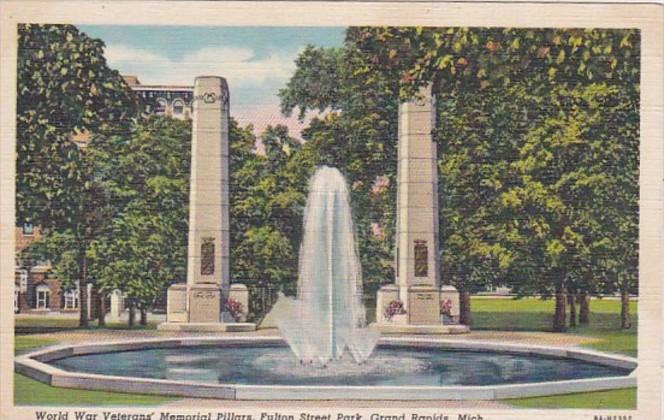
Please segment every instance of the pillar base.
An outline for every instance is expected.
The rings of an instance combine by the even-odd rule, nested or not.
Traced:
[[[470,328],[468,326],[459,324],[455,325],[444,325],[440,324],[424,325],[400,324],[384,322],[385,323],[371,323],[368,328],[371,329],[376,330],[383,334],[412,335],[446,335],[465,334],[470,332]]]
[[[222,291],[219,285],[213,284],[193,284],[188,287],[188,320],[192,323],[217,323],[222,322],[221,314],[222,312]]]
[[[228,323],[212,322],[208,323],[184,322],[165,322],[158,325],[157,328],[159,331],[182,332],[248,332],[256,330],[256,324],[243,322],[233,323]]]

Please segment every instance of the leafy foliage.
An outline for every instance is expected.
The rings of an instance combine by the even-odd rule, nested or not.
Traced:
[[[129,136],[115,136],[90,144],[90,153],[96,163],[96,178],[115,207],[112,219],[101,234],[96,236],[90,247],[89,257],[92,275],[96,278],[98,288],[107,293],[117,289],[123,291],[131,301],[141,308],[149,307],[169,283],[185,280],[188,215],[188,204],[191,129],[189,123],[158,117],[142,121],[134,125]]]
[[[79,137],[93,134],[102,136],[125,131],[136,111],[134,97],[118,72],[109,68],[103,55],[104,42],[90,38],[71,25],[40,25],[20,24],[18,28],[18,68],[16,213],[17,223],[28,221],[42,226],[47,234],[51,231],[69,236],[76,246],[59,258],[58,269],[68,287],[75,278],[83,290],[88,280],[86,256],[88,244],[105,221],[107,204],[103,200],[103,194],[94,181],[94,164],[75,140]],[[87,326],[88,320],[86,294],[82,293],[80,326]]]
[[[17,171],[17,220],[22,221],[27,219],[46,228],[65,229],[78,225],[90,211],[86,195],[91,187],[89,168],[84,162],[83,152],[74,140],[77,135],[92,133],[103,135],[124,131],[135,114],[136,109],[133,95],[118,72],[109,68],[103,55],[104,42],[87,37],[72,25],[39,25],[21,24],[18,29]]]

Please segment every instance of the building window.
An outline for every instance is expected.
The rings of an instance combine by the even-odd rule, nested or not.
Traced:
[[[184,104],[182,100],[180,99],[176,99],[173,103],[173,114],[176,115],[182,115],[184,111]]]
[[[33,224],[29,222],[25,222],[23,225],[22,232],[23,230],[23,235],[29,236],[34,234],[34,228]]]
[[[41,285],[36,288],[36,309],[44,310],[49,309],[50,305],[50,292],[49,288],[45,285]]]
[[[28,284],[28,271],[24,269],[20,269],[19,272],[19,290],[22,292],[27,292]]]
[[[79,306],[79,295],[78,290],[69,290],[64,293],[64,309],[77,309]]]
[[[152,108],[150,104],[147,104],[145,107],[145,113],[147,114],[151,113]]]
[[[166,112],[167,102],[166,100],[162,98],[158,98],[156,101],[155,112],[158,115],[162,115]]]

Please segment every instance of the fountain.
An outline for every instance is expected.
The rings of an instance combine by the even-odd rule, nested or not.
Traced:
[[[360,261],[356,250],[348,189],[343,175],[335,168],[323,166],[317,169],[309,183],[309,193],[304,216],[304,233],[300,253],[297,299],[288,301],[286,313],[278,322],[279,329],[293,352],[300,361],[325,366],[330,360],[341,359],[347,349],[355,363],[363,363],[371,354],[379,338],[378,332],[366,330],[365,308],[362,302],[362,281]]]

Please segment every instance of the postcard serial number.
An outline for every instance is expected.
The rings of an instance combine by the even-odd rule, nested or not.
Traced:
[[[595,415],[593,419],[594,420],[632,420],[632,416],[630,415]]]

